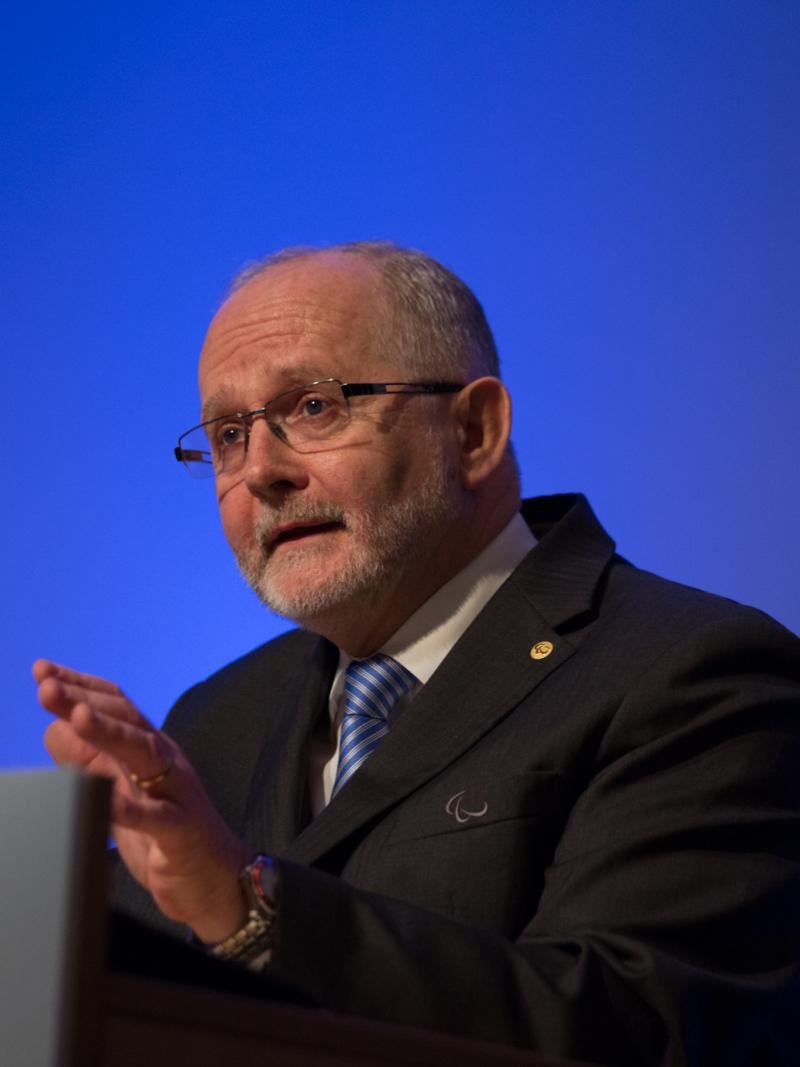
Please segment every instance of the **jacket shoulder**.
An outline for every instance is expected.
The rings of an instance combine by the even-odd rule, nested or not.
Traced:
[[[302,629],[293,629],[252,650],[216,671],[183,693],[168,714],[165,724],[167,732],[180,735],[188,729],[201,712],[214,705],[225,705],[233,695],[238,700],[257,698],[264,693],[266,686],[272,694],[282,692],[296,681],[298,673],[319,647],[321,638]]]
[[[751,624],[759,629],[773,629],[790,637],[796,637],[763,611],[730,598],[662,577],[637,567],[617,555],[610,566],[603,598],[605,610],[608,614],[642,619],[643,625],[682,631],[715,623],[723,623],[739,620],[743,625]]]

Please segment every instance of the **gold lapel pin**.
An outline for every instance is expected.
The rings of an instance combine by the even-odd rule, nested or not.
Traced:
[[[535,660],[541,660],[546,658],[554,651],[554,646],[552,642],[545,640],[535,643],[530,651],[531,658]]]

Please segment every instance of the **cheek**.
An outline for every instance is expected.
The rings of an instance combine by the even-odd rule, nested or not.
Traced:
[[[407,457],[394,451],[381,449],[373,444],[372,448],[320,454],[316,465],[314,483],[309,489],[315,495],[350,509],[373,507],[385,500],[394,500],[415,484],[412,469]]]
[[[307,470],[308,481],[305,486],[271,502],[272,506],[279,511],[282,503],[288,503],[293,496],[304,501],[338,505],[352,515],[366,511],[375,512],[413,491],[419,476],[408,456],[374,446],[369,450],[344,450],[317,454]],[[246,551],[254,544],[254,532],[259,516],[270,503],[251,493],[244,482],[239,482],[218,497],[218,508],[224,534],[229,545],[237,552]]]
[[[347,478],[342,477],[331,482],[322,493],[323,498],[342,507],[347,514],[354,516],[358,514],[369,513],[374,516],[406,494],[403,479],[398,477],[390,468],[377,471],[373,467],[358,471],[350,472]]]
[[[225,493],[218,501],[218,508],[224,535],[233,549],[240,549],[250,543],[254,526],[253,505],[253,499],[240,484]]]

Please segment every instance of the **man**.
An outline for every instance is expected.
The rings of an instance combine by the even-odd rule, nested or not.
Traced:
[[[203,426],[182,436],[177,455],[193,472],[213,472],[224,530],[245,576],[265,603],[302,627],[251,653],[186,693],[157,732],[113,684],[43,661],[34,666],[42,704],[56,716],[46,740],[53,757],[114,778],[114,832],[124,864],[117,899],[149,920],[186,926],[218,955],[275,971],[331,1008],[613,1064],[755,1064],[795,1062],[791,1041],[800,932],[800,642],[759,612],[657,579],[625,563],[581,497],[549,497],[520,504],[517,470],[509,445],[510,407],[483,312],[465,285],[427,257],[377,242],[279,254],[244,277],[211,323],[200,361]]]

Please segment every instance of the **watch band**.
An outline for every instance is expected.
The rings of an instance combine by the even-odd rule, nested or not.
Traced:
[[[269,961],[273,947],[278,905],[277,876],[272,858],[258,853],[240,872],[239,879],[248,909],[248,915],[244,925],[224,940],[211,947],[210,953],[219,959],[241,963],[255,969]]]

